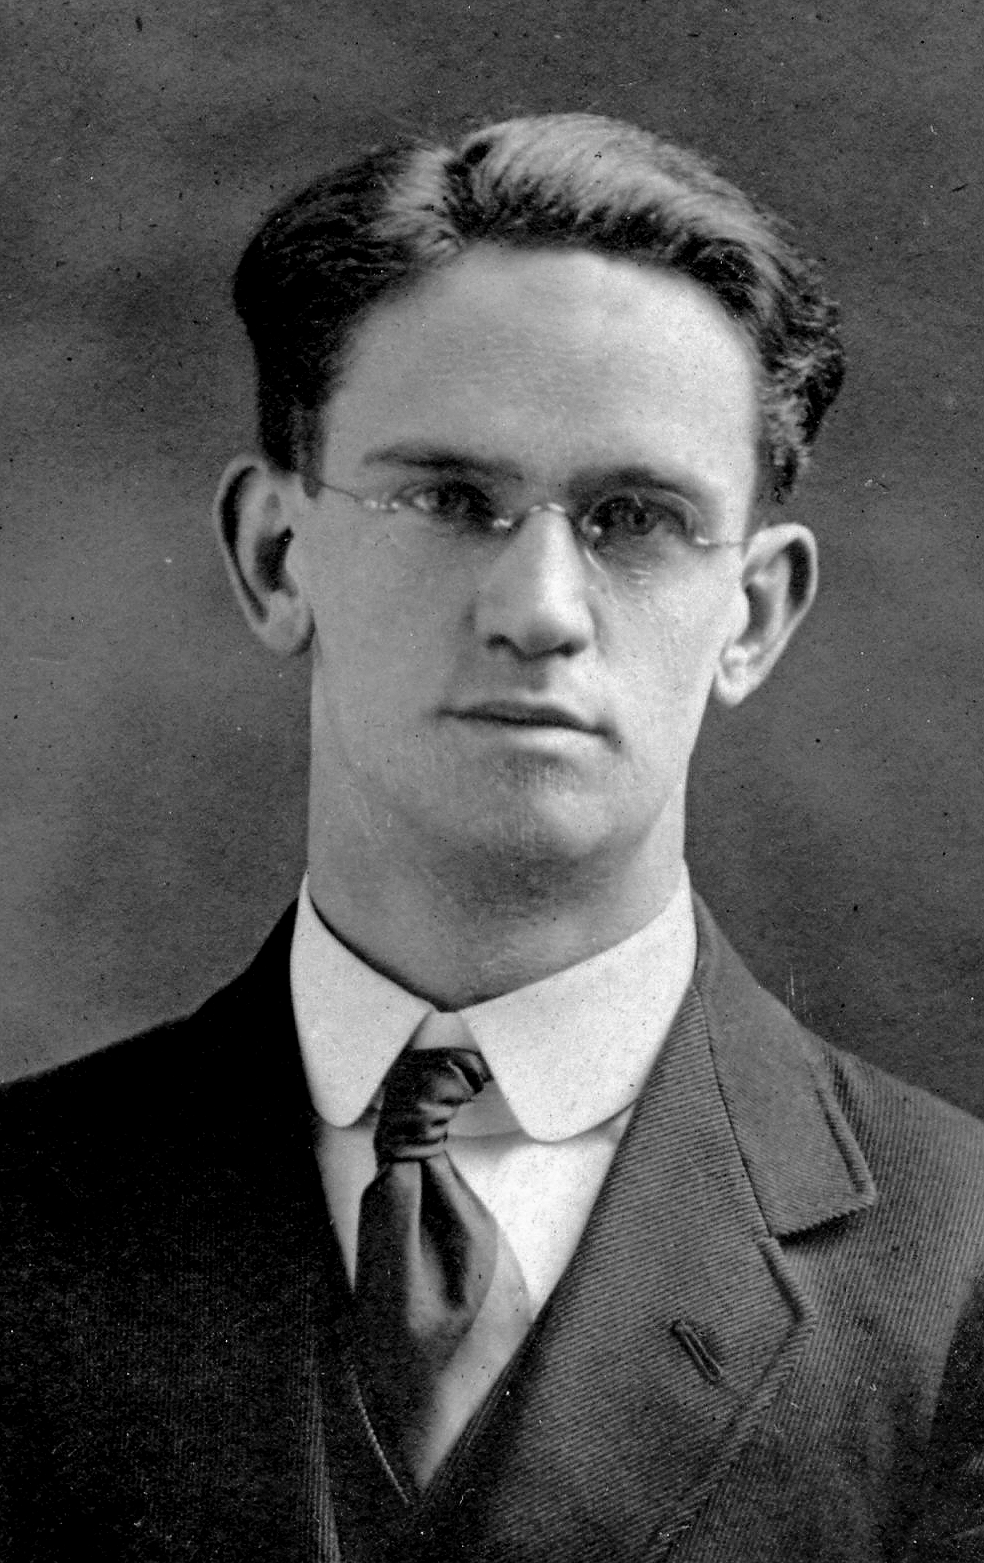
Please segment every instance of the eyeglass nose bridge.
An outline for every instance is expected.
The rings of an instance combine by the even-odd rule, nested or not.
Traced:
[[[578,519],[564,506],[554,501],[543,501],[528,507],[524,510],[514,514],[496,518],[491,524],[491,530],[501,535],[509,535],[535,514],[552,514],[563,518],[577,535],[581,535],[582,529]]]

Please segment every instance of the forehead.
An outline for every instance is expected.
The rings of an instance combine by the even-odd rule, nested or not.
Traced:
[[[355,332],[341,386],[331,404],[327,431],[329,452],[350,462],[361,462],[377,442],[429,444],[508,462],[530,476],[554,480],[578,465],[669,460],[698,467],[715,482],[754,483],[758,432],[757,371],[752,351],[716,299],[685,276],[579,251],[527,251],[480,245],[406,292],[377,306]]]

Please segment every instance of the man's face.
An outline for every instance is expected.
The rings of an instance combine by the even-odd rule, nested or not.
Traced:
[[[680,866],[686,769],[722,650],[745,620],[741,549],[681,550],[659,568],[639,568],[591,550],[557,511],[537,510],[509,533],[431,524],[412,509],[376,513],[326,489],[310,499],[298,493],[290,562],[314,619],[312,829],[401,858],[421,870],[453,862],[461,873],[585,870],[603,877],[641,869],[661,880]],[[419,496],[479,491],[512,513],[549,502],[571,508],[627,483],[689,497],[710,537],[735,539],[746,532],[757,482],[756,370],[748,348],[716,301],[687,279],[576,251],[520,251],[480,246],[396,301],[379,306],[356,331],[346,375],[326,414],[323,481],[373,498],[408,490]]]

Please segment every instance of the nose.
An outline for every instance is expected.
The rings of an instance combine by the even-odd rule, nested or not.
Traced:
[[[554,654],[573,655],[589,645],[594,629],[587,561],[566,515],[558,509],[536,507],[517,525],[480,582],[476,610],[476,630],[481,641],[488,647],[506,646],[525,660]]]

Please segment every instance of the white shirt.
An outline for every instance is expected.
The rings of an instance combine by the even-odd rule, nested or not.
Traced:
[[[573,1253],[639,1093],[673,1021],[693,972],[697,942],[687,870],[664,912],[631,938],[547,979],[459,1011],[494,1077],[477,1098],[459,1111],[451,1125],[449,1151],[458,1169],[496,1218],[513,1245],[535,1312],[542,1307]],[[318,1154],[325,1194],[350,1278],[354,1279],[359,1203],[376,1170],[372,1139],[381,1084],[388,1070],[432,1006],[373,969],[335,938],[312,905],[306,877],[302,885],[291,953],[292,997],[304,1068],[319,1121]]]

